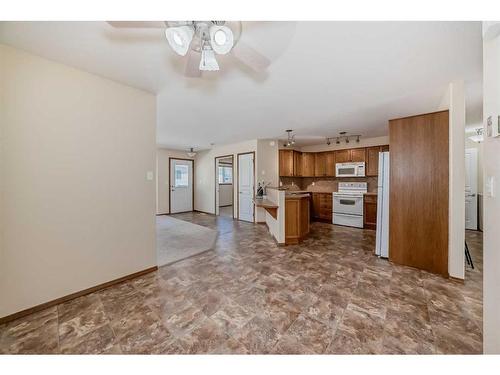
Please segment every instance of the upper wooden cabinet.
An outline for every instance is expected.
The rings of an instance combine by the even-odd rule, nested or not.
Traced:
[[[366,162],[366,176],[378,176],[378,154],[382,151],[388,151],[389,146],[387,145],[364,148],[359,148],[322,152],[301,152],[287,149],[279,150],[279,175],[285,177],[335,177],[336,172],[335,163],[358,162]]]
[[[302,154],[301,152],[293,151],[294,164],[293,162],[294,172],[293,170],[294,176],[296,176],[298,177],[302,176]]]
[[[282,176],[293,176],[294,168],[294,159],[293,150],[279,150],[279,175]]]
[[[304,152],[303,154],[302,152],[302,176],[307,177],[314,177],[315,175],[315,153],[308,152]]]
[[[366,149],[364,148],[357,148],[353,149],[335,150],[335,163],[358,162],[366,162]]]
[[[315,170],[314,175],[317,176],[325,176],[326,174],[326,162],[325,153],[321,152],[315,154]]]
[[[366,149],[364,148],[355,148],[357,149],[352,149],[350,150],[351,156],[351,162],[366,162]]]
[[[326,176],[330,176],[334,177],[336,172],[335,163],[336,163],[335,158],[335,153],[332,151],[328,152],[325,152],[325,167],[326,171],[325,172]]]
[[[334,152],[335,154],[335,163],[342,163],[349,162],[350,160],[350,150],[348,149],[344,149],[346,150],[338,150]]]
[[[298,177],[302,176],[302,153],[294,150],[279,150],[279,175],[285,177]]]
[[[366,148],[366,176],[378,176],[378,167],[379,153],[390,150],[388,145],[384,145],[382,146],[375,146]]]

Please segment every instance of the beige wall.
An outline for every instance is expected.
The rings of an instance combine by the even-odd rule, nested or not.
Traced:
[[[156,154],[156,174],[157,178],[156,191],[156,214],[169,214],[169,158],[192,159],[188,157],[186,152],[161,148],[158,148]]]
[[[215,173],[215,157],[229,155],[233,155],[235,164],[234,173],[234,194],[233,198],[234,202],[233,208],[235,217],[237,217],[237,154],[246,152],[257,151],[257,140],[252,140],[243,142],[215,147],[210,150],[199,152],[196,157],[195,163],[195,193],[194,204],[195,210],[210,213],[215,213],[215,184],[216,180]]]
[[[0,316],[4,316],[156,265],[155,244],[155,181],[146,180],[146,173],[155,169],[155,142],[156,100],[151,94],[4,46],[0,44],[0,157],[0,207],[1,274]]]
[[[484,224],[484,292],[484,352],[488,354],[500,354],[500,244],[500,232],[499,228],[500,218],[500,138],[486,138],[483,144],[484,150]],[[496,124],[500,113],[500,35],[492,40],[483,42],[483,62],[484,88],[483,93],[484,97],[483,116],[484,125],[490,115]],[[488,192],[487,183],[490,178],[495,178],[493,197]]]

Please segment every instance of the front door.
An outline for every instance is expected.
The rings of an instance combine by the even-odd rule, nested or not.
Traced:
[[[465,223],[466,229],[470,229],[477,230],[477,206],[478,202],[477,197],[477,149],[472,148],[470,149],[466,149],[465,156],[465,216],[466,214]]]
[[[254,195],[254,153],[238,154],[238,219],[245,221],[254,222],[254,205],[253,201]]]
[[[193,210],[193,160],[174,159],[170,159],[170,213],[175,213],[191,211]]]

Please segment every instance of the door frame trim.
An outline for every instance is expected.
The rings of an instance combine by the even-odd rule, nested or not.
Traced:
[[[190,212],[194,211],[194,203],[195,181],[195,160],[193,159],[183,158],[173,157],[169,157],[168,170],[168,190],[169,214],[173,214],[171,212],[171,160],[178,160],[191,161],[192,163],[192,172],[193,176],[192,187],[192,209],[191,211],[187,211],[185,212]]]
[[[475,197],[476,205],[476,209],[474,213],[475,217],[475,221],[476,225],[473,229],[465,227],[466,230],[479,230],[479,194],[478,192],[479,188],[478,183],[479,167],[479,153],[478,148],[472,147],[467,147],[465,150],[465,155],[470,149],[474,155],[476,163],[475,169],[476,175],[475,182],[476,188]],[[465,226],[467,225],[466,223]]]
[[[237,153],[237,220],[241,221],[245,221],[239,219],[239,180],[240,172],[239,157],[240,155],[253,154],[253,184],[252,195],[252,199],[255,199],[255,176],[255,151],[248,151],[250,152]],[[251,222],[255,223],[255,205],[253,205],[253,221]]]
[[[232,216],[233,220],[235,218],[234,211],[234,181],[235,171],[234,154],[231,154],[227,155],[223,155],[214,157],[214,167],[215,175],[214,196],[214,213],[217,217],[221,214],[217,215],[217,188],[218,180],[217,159],[218,159],[231,157],[232,161],[232,177],[233,181],[232,186],[232,195],[233,205]],[[219,195],[219,199],[220,201],[220,197]]]

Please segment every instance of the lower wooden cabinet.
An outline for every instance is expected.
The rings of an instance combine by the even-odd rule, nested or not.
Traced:
[[[377,213],[377,195],[364,195],[364,229],[376,229]]]
[[[295,198],[289,197],[285,198],[285,244],[296,244],[300,242],[309,234],[310,226],[310,199],[307,197]]]
[[[332,223],[332,193],[312,193],[312,208],[311,217],[315,220],[328,222]]]

